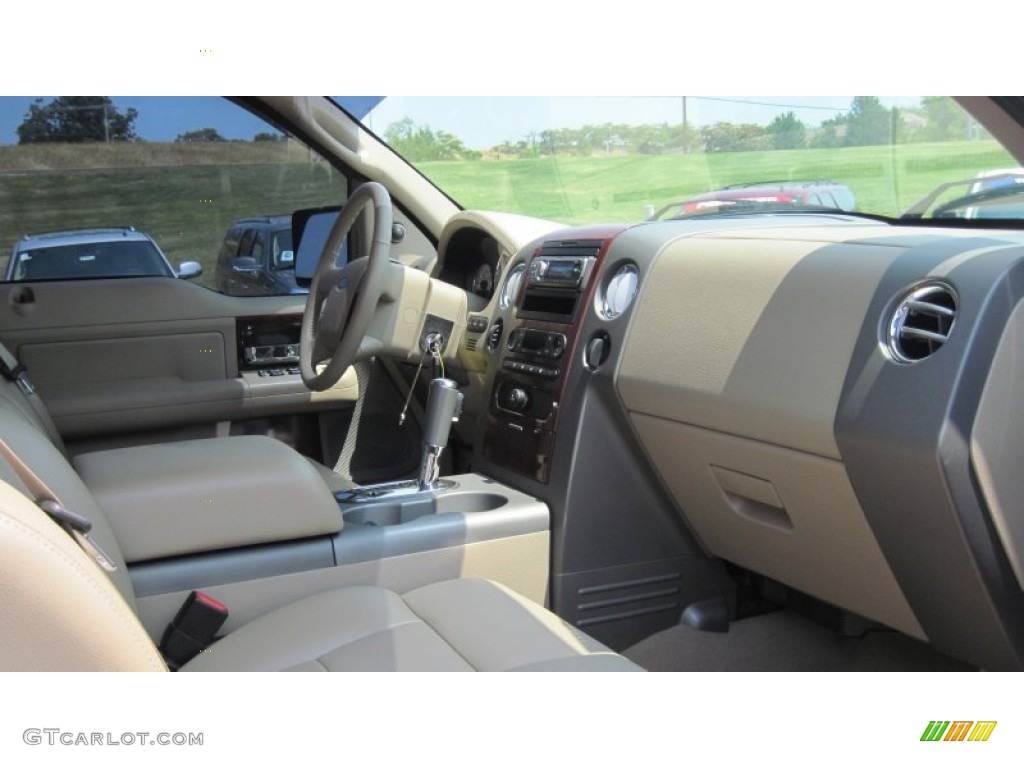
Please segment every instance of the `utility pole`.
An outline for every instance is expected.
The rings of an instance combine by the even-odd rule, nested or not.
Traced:
[[[683,153],[687,155],[689,151],[687,113],[687,96],[681,96],[682,104]]]

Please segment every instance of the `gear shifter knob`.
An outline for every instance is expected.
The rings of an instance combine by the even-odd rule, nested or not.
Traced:
[[[423,453],[419,477],[420,490],[429,490],[433,488],[439,473],[439,458],[448,440],[452,420],[461,412],[463,396],[457,389],[457,383],[451,379],[437,378],[432,381],[428,392],[427,405],[423,428]]]
[[[463,395],[458,391],[456,382],[450,379],[438,378],[432,381],[429,389],[426,412],[423,429],[423,442],[428,445],[443,447],[447,444],[452,420],[457,417],[461,410]]]

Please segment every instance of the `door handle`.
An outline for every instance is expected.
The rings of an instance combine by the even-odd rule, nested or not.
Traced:
[[[9,295],[9,300],[15,314],[22,316],[27,315],[34,311],[36,305],[36,301],[33,288],[27,285],[19,285],[12,289]]]

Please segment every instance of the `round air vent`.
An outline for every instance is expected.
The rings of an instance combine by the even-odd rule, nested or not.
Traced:
[[[507,276],[503,287],[499,301],[499,305],[502,310],[507,309],[515,303],[518,297],[526,267],[526,263],[522,263],[515,266]]]
[[[919,361],[933,354],[946,342],[953,327],[957,311],[957,298],[953,289],[945,283],[932,282],[918,286],[898,301],[887,324],[887,348],[892,357],[899,362],[910,363]]]
[[[626,262],[617,266],[611,274],[599,300],[600,304],[600,313],[606,320],[612,320],[623,314],[630,306],[637,292],[639,281],[639,271],[636,265],[630,262]]]

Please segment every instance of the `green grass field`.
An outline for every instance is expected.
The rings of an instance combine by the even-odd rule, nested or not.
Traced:
[[[670,202],[684,200],[701,192],[744,181],[791,179],[828,179],[845,184],[853,190],[860,210],[895,216],[943,182],[971,178],[981,169],[1017,166],[1016,162],[994,141],[876,147],[741,153],[630,155],[599,157],[566,157],[468,162],[437,162],[420,164],[423,171],[467,207],[513,211],[571,223],[641,219],[645,204],[658,208]]]
[[[4,255],[22,233],[81,227],[131,224],[155,237],[173,263],[193,259],[204,264],[203,283],[212,285],[212,273],[220,242],[229,223],[244,216],[289,212],[296,208],[335,204],[345,199],[344,177],[324,163],[314,161],[297,145],[230,142],[222,144],[150,144],[46,145],[0,147],[0,247]],[[516,212],[573,224],[606,221],[635,221],[643,217],[645,206],[659,207],[726,184],[754,180],[827,178],[850,186],[861,209],[894,216],[942,182],[973,177],[979,170],[1018,165],[993,141],[951,143],[774,152],[556,157],[421,163],[420,168],[465,207]]]
[[[311,162],[305,152],[287,153],[284,147],[239,144],[211,145],[112,145],[91,146],[84,159],[99,167],[59,168],[63,162],[83,162],[82,146],[69,156],[68,148],[52,147],[41,155],[39,147],[0,147],[0,246],[4,252],[3,265],[12,245],[22,234],[80,227],[131,225],[155,238],[173,264],[192,259],[202,263],[205,274],[197,281],[212,286],[216,257],[227,227],[240,217],[264,214],[288,213],[297,208],[338,204],[347,197],[344,177],[325,163]]]

